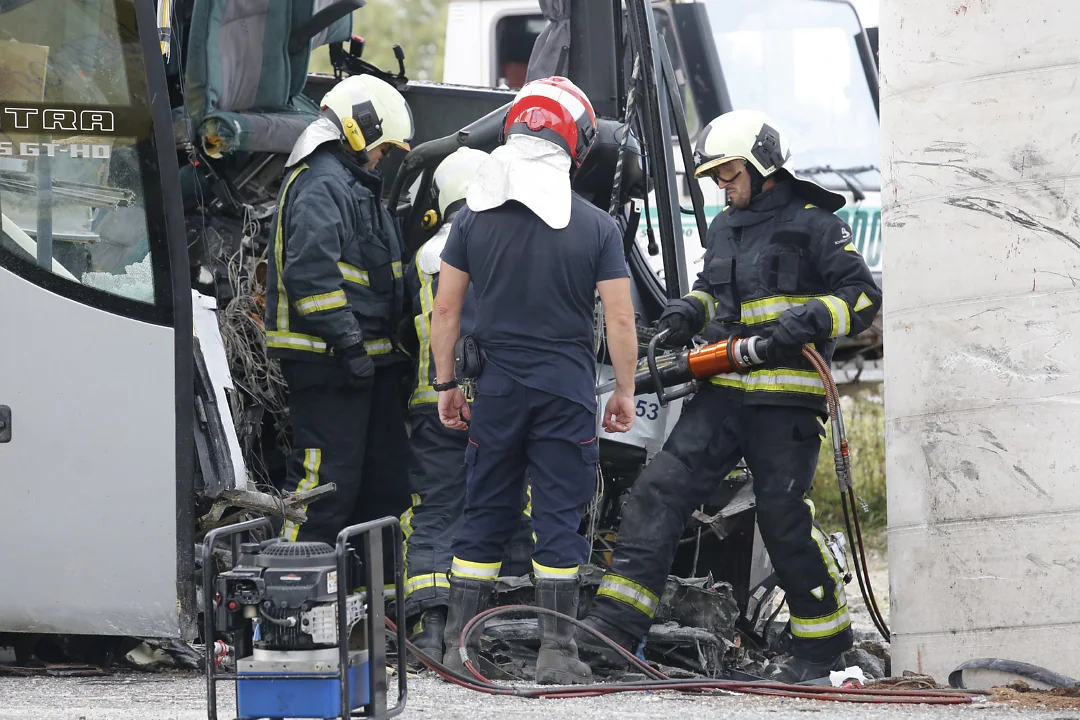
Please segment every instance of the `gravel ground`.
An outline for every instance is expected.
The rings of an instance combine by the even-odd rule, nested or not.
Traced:
[[[590,699],[538,700],[487,696],[454,686],[431,676],[410,678],[408,702],[403,716],[451,720],[500,720],[507,718],[550,720],[677,718],[738,717],[747,720],[760,718],[803,719],[808,712],[835,719],[868,720],[904,718],[942,720],[965,717],[992,720],[1024,717],[1051,720],[1080,720],[1080,710],[1024,711],[986,701],[966,706],[940,707],[904,705],[880,706],[865,704],[780,699],[734,695],[690,696],[673,693],[646,694],[636,693]],[[204,678],[194,673],[128,673],[101,678],[0,678],[0,720],[200,720],[206,717]],[[883,614],[888,618],[888,577],[883,554],[871,553],[868,560],[873,584]],[[855,581],[847,589],[858,639],[871,639],[874,632]],[[220,689],[220,718],[231,719],[234,705],[230,686],[223,684]]]
[[[887,706],[735,696],[692,697],[670,693],[644,695],[637,693],[601,698],[554,700],[535,700],[491,697],[449,685],[435,678],[418,678],[409,682],[409,697],[403,717],[455,720],[499,720],[510,718],[545,720],[576,720],[597,718],[644,719],[736,717],[747,720],[760,718],[801,719],[808,713],[841,720],[867,720],[909,718],[916,720],[948,720],[952,718],[974,718],[978,720],[1003,720],[1023,717],[1044,720],[1078,720],[1078,711],[1022,712],[988,703],[953,707]],[[106,678],[50,678],[0,679],[0,718],[7,720],[200,720],[206,717],[204,683],[196,674],[128,674]],[[227,686],[222,686],[220,718],[230,718],[233,707]]]

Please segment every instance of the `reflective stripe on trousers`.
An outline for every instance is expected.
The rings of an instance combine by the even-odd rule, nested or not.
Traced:
[[[597,592],[597,597],[607,597],[630,606],[651,618],[654,616],[659,604],[659,597],[646,587],[627,578],[609,573],[603,577]]]

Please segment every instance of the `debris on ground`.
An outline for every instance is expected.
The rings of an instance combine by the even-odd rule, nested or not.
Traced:
[[[33,676],[74,677],[82,677],[103,676],[109,674],[105,669],[96,666],[79,664],[51,663],[36,662],[23,665],[0,665],[0,676],[28,677]]]
[[[948,687],[940,684],[931,676],[914,673],[910,671],[905,671],[902,676],[893,677],[889,676],[879,679],[871,681],[867,686],[880,687],[889,687],[899,690],[921,690],[944,689]]]
[[[1005,686],[993,687],[989,698],[991,702],[1000,703],[1018,708],[1034,710],[1080,710],[1080,684],[1071,686],[1047,689],[1035,689],[1023,681],[1017,681]]]

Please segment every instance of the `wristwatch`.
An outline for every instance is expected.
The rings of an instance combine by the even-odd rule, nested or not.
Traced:
[[[432,386],[434,390],[440,392],[452,389],[458,387],[458,383],[456,379],[452,379],[444,383],[435,382]]]

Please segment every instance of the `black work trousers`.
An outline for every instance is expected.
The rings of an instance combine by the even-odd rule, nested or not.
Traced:
[[[438,417],[436,407],[429,410],[416,410],[411,413],[411,450],[410,483],[413,504],[402,517],[402,526],[405,536],[406,577],[405,586],[405,613],[410,617],[436,606],[448,606],[449,580],[447,575],[453,557],[451,542],[462,526],[466,491],[466,471],[465,458],[469,432],[447,428]],[[511,542],[501,570],[504,575],[523,575],[529,573],[532,550],[531,504],[525,491],[522,496],[517,531]]]
[[[604,577],[590,612],[638,639],[646,634],[656,611],[680,538],[694,509],[705,503],[742,457],[753,475],[758,527],[789,604],[794,655],[816,661],[831,658],[852,646],[852,635],[842,579],[837,565],[804,497],[810,492],[824,430],[815,410],[788,406],[745,405],[743,392],[707,386],[683,407],[682,414],[664,446],[636,480],[623,513],[610,572]]]
[[[505,547],[517,528],[521,495],[526,469],[531,480],[532,520],[535,536],[532,568],[535,577],[557,579],[575,576],[581,564],[588,560],[589,543],[578,531],[585,509],[595,492],[599,452],[597,442],[595,413],[579,403],[520,384],[489,361],[477,381],[466,453],[467,475],[467,494],[464,523],[453,543],[452,575],[482,580],[498,578]]]
[[[289,541],[318,541],[334,546],[338,532],[345,527],[387,516],[399,517],[409,505],[408,468],[408,438],[404,418],[400,380],[401,364],[377,368],[372,385],[362,391],[346,386],[344,372],[339,366],[291,361],[281,361],[282,372],[288,385],[290,418],[293,440],[284,489],[288,492],[308,490],[327,483],[334,483],[337,491],[308,505],[306,509],[307,520],[301,524],[286,521],[281,533]],[[394,542],[387,531],[383,536],[384,556],[384,577],[388,583],[393,581]]]

